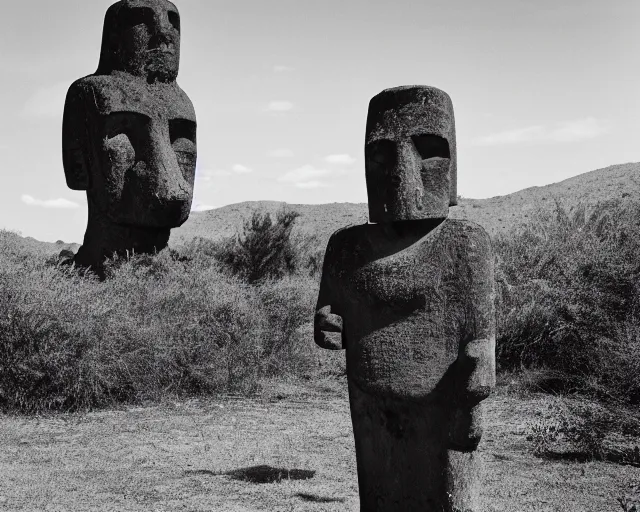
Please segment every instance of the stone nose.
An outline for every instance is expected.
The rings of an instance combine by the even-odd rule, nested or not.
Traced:
[[[392,186],[396,188],[411,186],[412,187],[416,186],[422,188],[422,182],[420,175],[422,164],[422,160],[415,147],[411,141],[401,141],[396,146],[396,154],[395,165],[391,171],[390,181]]]
[[[166,13],[159,12],[154,15],[154,22],[150,42],[150,46],[153,48],[158,48],[164,45],[168,48],[173,46],[175,42],[173,34],[173,27],[168,18]]]
[[[189,200],[190,194],[190,189],[189,185],[185,179],[183,173],[169,139],[168,128],[166,130],[156,126],[155,129],[151,129],[150,145],[148,155],[148,165],[151,170],[150,178],[151,182],[149,185],[153,188],[155,196],[162,202],[172,202]]]

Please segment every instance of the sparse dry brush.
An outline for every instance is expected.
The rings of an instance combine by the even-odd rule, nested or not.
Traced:
[[[251,390],[257,385],[261,346],[267,332],[267,320],[252,289],[219,269],[215,262],[179,262],[166,252],[153,257],[141,256],[111,263],[108,268],[109,278],[103,283],[79,275],[69,268],[56,267],[35,256],[21,263],[3,253],[0,260],[0,360],[0,401],[5,408],[26,411],[85,408],[117,402],[157,398],[161,396]],[[3,242],[12,236],[4,233]]]
[[[326,355],[313,347],[312,322],[323,249],[314,238],[291,235],[296,212],[282,212],[274,218],[256,211],[238,236],[217,243],[199,239],[176,251],[112,261],[107,265],[107,279],[102,283],[69,267],[62,267],[24,245],[16,234],[0,231],[0,403],[5,409],[33,412],[49,409],[68,410],[171,396],[202,395],[224,392],[251,393],[258,389],[262,377],[311,379],[344,374],[344,354]],[[558,206],[553,213],[540,213],[517,232],[494,239],[497,258],[498,365],[503,371],[535,370],[540,377],[535,382],[548,391],[586,393],[612,402],[640,403],[640,220],[640,205],[632,207],[606,203],[587,213],[581,209],[570,214]]]
[[[253,393],[264,376],[310,378],[318,373],[320,362],[305,336],[313,316],[317,283],[305,263],[301,242],[289,237],[296,214],[279,215],[273,224],[268,216],[255,215],[242,236],[219,244],[197,242],[181,251],[166,250],[154,256],[139,255],[108,262],[106,269],[107,279],[101,283],[89,274],[55,264],[54,260],[26,250],[17,235],[0,231],[0,404],[4,409],[31,412],[46,410],[70,410],[173,396],[187,396],[220,393]]]
[[[612,203],[600,205],[590,212],[580,209],[570,213],[559,206],[551,213],[540,212],[527,224],[513,234],[496,237],[498,305],[498,362],[501,369],[518,370],[524,368],[542,369],[539,384],[552,391],[589,393],[603,399],[638,404],[640,400],[640,295],[640,205],[624,206]]]

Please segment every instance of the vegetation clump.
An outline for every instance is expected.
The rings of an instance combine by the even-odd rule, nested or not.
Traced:
[[[302,340],[304,329],[310,330],[317,284],[306,267],[298,266],[290,229],[298,214],[279,215],[273,224],[267,215],[256,214],[245,226],[243,237],[217,245],[196,244],[178,251],[166,250],[156,255],[137,255],[108,261],[105,269],[106,280],[100,283],[91,272],[81,272],[25,247],[17,234],[0,231],[0,353],[0,408],[25,412],[86,409],[117,403],[159,399],[166,396],[189,396],[222,393],[251,393],[257,390],[263,377],[313,377],[322,371],[320,355]]]
[[[640,404],[640,382],[637,377],[640,371],[640,258],[640,205],[625,206],[610,203],[600,205],[588,212],[581,208],[569,213],[559,205],[551,212],[540,212],[516,232],[496,237],[494,243],[497,256],[498,325],[497,358],[500,369],[516,370],[527,368],[542,369],[540,384],[551,391],[587,393],[603,399]]]
[[[84,409],[119,403],[182,396],[256,392],[263,378],[315,379],[344,375],[344,354],[327,354],[315,349],[312,339],[312,323],[323,249],[315,238],[297,236],[292,229],[299,214],[282,211],[274,217],[256,211],[237,236],[218,242],[196,239],[187,246],[153,255],[136,255],[107,262],[105,282],[100,282],[89,272],[80,272],[39,251],[12,232],[0,232],[0,408],[25,412]],[[561,207],[529,216],[529,222],[510,234],[494,238],[496,261],[497,360],[499,370],[532,374],[539,389],[567,394],[577,393],[627,405],[640,403],[640,216],[640,205],[607,203],[588,212],[580,208],[570,213]]]

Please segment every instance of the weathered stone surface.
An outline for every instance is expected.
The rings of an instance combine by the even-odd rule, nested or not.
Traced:
[[[365,154],[366,160],[366,173],[370,222],[381,222],[441,218],[447,217],[449,206],[457,205],[457,159],[454,115],[452,102],[447,94],[440,90],[432,87],[405,86],[386,90],[373,98],[370,103],[367,122]]]
[[[418,86],[386,90],[371,101],[367,127],[366,168],[371,220],[379,223],[350,227],[336,232],[330,239],[326,253],[315,322],[315,341],[321,348],[346,349],[349,390],[357,460],[362,511],[478,511],[478,461],[474,453],[482,434],[482,403],[495,384],[495,331],[493,259],[489,237],[481,227],[471,222],[446,219],[449,205],[455,200],[455,136],[452,104],[444,92],[428,87]]]
[[[192,201],[196,159],[196,118],[192,103],[175,81],[178,74],[180,51],[180,17],[175,5],[165,0],[123,0],[110,7],[106,13],[99,67],[95,74],[80,79],[71,85],[67,95],[63,123],[63,162],[67,184],[72,190],[87,190],[89,218],[83,245],[74,260],[82,266],[90,266],[99,272],[105,257],[124,252],[152,252],[166,247],[171,228],[181,226],[188,218]]]

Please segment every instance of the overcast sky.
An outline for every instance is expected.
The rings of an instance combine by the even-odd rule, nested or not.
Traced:
[[[198,118],[198,169],[194,208],[203,209],[249,200],[281,200],[293,203],[366,202],[363,145],[368,100],[384,88],[409,84],[429,84],[449,92],[454,104],[458,134],[458,191],[464,197],[485,198],[553,182],[613,164],[640,161],[640,0],[321,0],[176,0],[182,16],[182,58],[179,82],[194,103]],[[65,92],[72,81],[96,71],[103,20],[109,0],[24,0],[3,4],[0,98],[3,116],[0,125],[0,225],[43,240],[82,241],[86,220],[86,195],[66,189],[61,160],[61,121]]]

